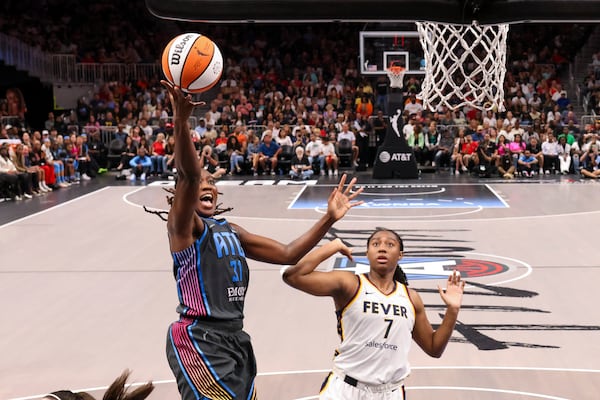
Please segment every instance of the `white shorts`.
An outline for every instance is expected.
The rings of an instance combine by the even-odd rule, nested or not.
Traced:
[[[405,400],[405,391],[402,383],[386,385],[378,385],[374,386],[360,383],[347,376],[343,377],[335,373],[330,373],[321,390],[319,400]]]

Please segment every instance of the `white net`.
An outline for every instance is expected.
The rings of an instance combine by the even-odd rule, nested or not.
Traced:
[[[505,24],[484,26],[476,24],[470,25],[455,25],[431,22],[416,22],[425,59],[425,75],[421,92],[418,96],[423,102],[423,107],[433,110],[439,105],[445,105],[453,110],[467,105],[481,109],[489,109],[504,110],[503,100],[504,96],[503,86],[506,70],[506,44],[509,25]]]
[[[390,87],[395,88],[402,88],[403,86],[403,81],[405,72],[405,68],[392,66],[388,68],[387,69],[387,74],[390,80]]]

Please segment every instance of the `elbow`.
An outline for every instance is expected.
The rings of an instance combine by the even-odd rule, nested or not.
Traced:
[[[444,351],[443,349],[439,351],[434,351],[429,354],[432,358],[436,358],[437,359],[441,358],[442,355]]]
[[[290,268],[288,267],[282,274],[282,280],[288,285],[292,287],[296,287],[295,284],[295,277],[293,273],[289,271]]]

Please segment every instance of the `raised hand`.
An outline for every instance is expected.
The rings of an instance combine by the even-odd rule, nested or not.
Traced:
[[[173,110],[173,117],[174,121],[178,117],[185,122],[190,117],[193,110],[196,106],[201,106],[207,104],[204,102],[196,102],[192,101],[192,96],[182,91],[180,87],[176,86],[165,80],[161,80],[161,84],[166,87],[169,95],[169,99]]]
[[[464,291],[465,282],[461,280],[460,274],[455,270],[452,275],[448,277],[447,285],[445,290],[438,286],[439,293],[448,308],[454,308],[459,309],[461,305]]]
[[[363,204],[363,201],[353,201],[363,190],[361,187],[353,192],[353,187],[357,180],[356,177],[352,179],[344,189],[344,186],[347,178],[347,174],[343,174],[337,187],[331,193],[328,200],[328,207],[327,212],[331,218],[337,221],[343,217],[350,208]]]

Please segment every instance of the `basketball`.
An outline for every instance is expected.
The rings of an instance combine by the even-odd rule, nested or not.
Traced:
[[[196,33],[186,33],[177,36],[171,40],[163,50],[162,59],[162,69],[167,80],[171,83],[190,93],[199,93],[207,91],[215,85],[219,80],[222,74],[223,68],[223,57],[217,45],[210,39],[206,36]]]

